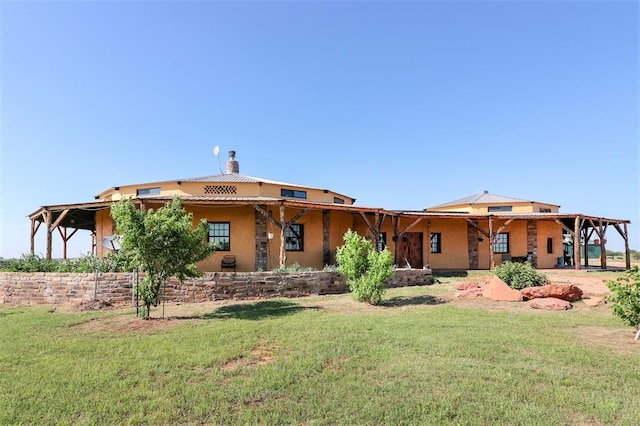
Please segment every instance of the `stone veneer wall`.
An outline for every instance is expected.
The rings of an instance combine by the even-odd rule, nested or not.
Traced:
[[[345,277],[337,272],[316,272],[286,273],[264,272],[236,273],[209,273],[200,278],[186,281],[183,286],[176,280],[169,281],[165,287],[167,302],[201,302],[217,300],[256,299],[279,297],[293,298],[313,295],[336,294],[348,292]],[[130,273],[30,273],[3,272],[0,275],[0,303],[15,305],[60,304],[77,304],[97,299],[106,301],[112,304],[134,304],[132,293],[135,276]],[[423,269],[398,269],[386,287],[399,287],[430,284],[433,282],[431,270]]]

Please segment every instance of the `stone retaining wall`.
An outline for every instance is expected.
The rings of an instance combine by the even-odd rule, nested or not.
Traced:
[[[318,271],[295,273],[257,272],[245,273],[208,273],[203,277],[187,281],[182,285],[176,280],[170,280],[165,287],[167,301],[178,302],[199,302],[232,299],[259,299],[277,297],[286,297],[293,298],[313,295],[338,294],[348,292],[345,277],[337,272]],[[132,295],[135,276],[130,273],[23,273],[1,272],[0,277],[0,303],[15,305],[59,304],[77,304],[97,299],[106,301],[112,304],[134,304]],[[432,270],[411,269],[398,269],[386,287],[399,287],[432,284]]]

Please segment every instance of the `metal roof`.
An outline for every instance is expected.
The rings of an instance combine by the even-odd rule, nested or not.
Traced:
[[[515,198],[492,194],[488,193],[488,190],[477,194],[431,207],[429,208],[437,208],[455,206],[461,205],[484,204],[518,203],[535,203],[533,201]],[[555,205],[548,203],[542,203],[540,204]]]

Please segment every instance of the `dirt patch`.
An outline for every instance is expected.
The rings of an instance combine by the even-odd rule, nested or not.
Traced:
[[[227,362],[220,367],[221,370],[226,371],[230,371],[245,368],[249,368],[257,366],[262,366],[267,364],[275,359],[273,352],[273,348],[268,347],[264,348],[257,348],[250,351],[248,355],[243,355]]]
[[[74,306],[75,310],[80,311],[100,310],[109,309],[114,307],[114,305],[107,301],[98,299],[93,300],[83,301],[78,304]]]
[[[579,326],[574,328],[575,332],[575,339],[588,347],[599,347],[604,349],[621,353],[638,353],[638,342],[634,340],[635,330],[624,330],[590,326]]]
[[[77,324],[74,326],[88,332],[100,332],[105,331],[119,333],[129,333],[133,332],[142,333],[149,333],[157,330],[169,328],[177,323],[167,319],[153,319],[145,320],[141,318],[133,317],[128,313],[110,317],[95,318]]]

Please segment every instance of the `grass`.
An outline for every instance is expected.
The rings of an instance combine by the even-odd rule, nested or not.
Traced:
[[[461,301],[450,298],[453,283],[463,278],[442,277],[432,286],[388,290],[381,307],[357,303],[348,295],[272,300],[247,303],[168,305],[168,319],[145,321],[135,318],[131,309],[83,312],[45,307],[0,307],[0,424],[464,424],[636,424],[640,414],[640,345],[633,342],[633,330],[611,315],[609,307],[589,308],[577,301],[575,310],[564,312],[533,311],[522,304],[515,305],[482,300]]]

